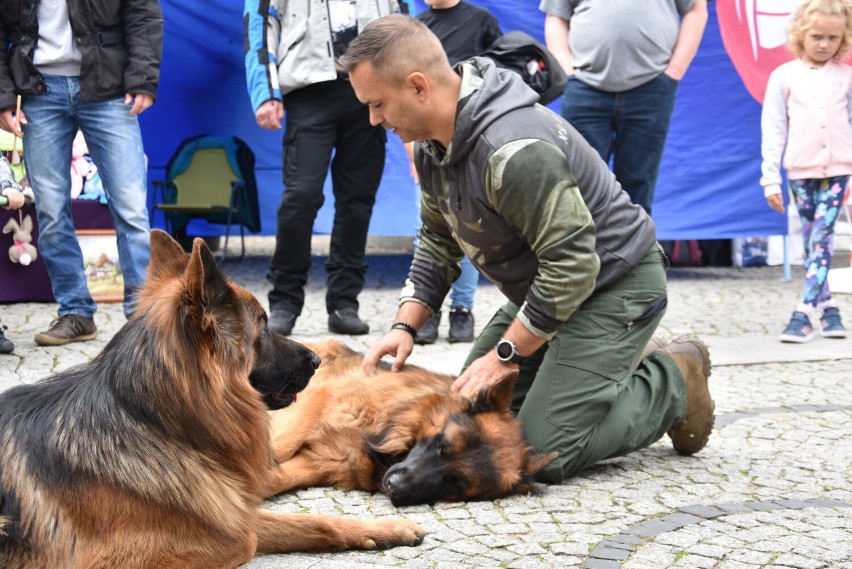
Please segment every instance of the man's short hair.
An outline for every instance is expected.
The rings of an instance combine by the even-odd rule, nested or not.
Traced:
[[[359,64],[366,61],[371,63],[375,71],[390,80],[401,81],[412,71],[427,71],[437,65],[449,66],[448,60],[440,41],[425,24],[409,16],[398,14],[392,14],[370,22],[350,43],[346,53],[337,61],[337,67],[340,72],[349,73]]]

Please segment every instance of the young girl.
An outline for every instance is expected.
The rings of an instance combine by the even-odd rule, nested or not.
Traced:
[[[820,332],[823,337],[846,338],[839,310],[831,295],[827,280],[834,250],[834,228],[852,173],[852,67],[840,62],[852,43],[852,7],[847,0],[806,0],[795,13],[790,25],[788,47],[798,58],[773,70],[768,83],[762,113],[762,186],[769,206],[781,213],[785,212],[781,188],[780,164],[783,154],[783,165],[787,172],[789,187],[803,225],[806,278],[802,300],[779,339],[783,342],[805,343],[817,336],[810,319],[820,315]]]

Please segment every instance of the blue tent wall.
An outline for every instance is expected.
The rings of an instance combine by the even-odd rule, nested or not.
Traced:
[[[724,50],[712,1],[708,26],[695,62],[681,83],[653,209],[659,238],[716,238],[785,233],[787,219],[767,208],[759,184],[759,104],[749,95]],[[262,217],[262,234],[275,234],[275,216],[281,193],[281,131],[266,131],[257,127],[245,88],[242,4],[241,0],[209,0],[203,3],[161,0],[165,23],[164,53],[160,91],[156,104],[141,117],[151,179],[162,179],[170,155],[184,138],[198,134],[233,134],[245,140],[257,156],[256,170]],[[416,225],[414,192],[401,142],[389,133],[387,162],[370,229],[372,235],[412,235]],[[544,15],[538,10],[538,0],[473,0],[495,13],[505,31],[519,29],[543,40]],[[330,233],[334,199],[327,183],[325,203],[314,226],[317,233]],[[216,233],[218,229],[199,225],[193,228],[200,234]],[[427,8],[421,0],[413,2],[414,14]],[[158,213],[154,224],[163,225]],[[550,106],[558,111],[558,101]]]

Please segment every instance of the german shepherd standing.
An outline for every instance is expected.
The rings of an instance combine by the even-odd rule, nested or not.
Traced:
[[[140,291],[136,313],[93,361],[36,384],[12,388],[0,398],[0,568],[192,568],[233,567],[249,561],[256,552],[318,551],[415,545],[423,539],[422,528],[409,521],[364,521],[311,515],[275,513],[257,509],[262,500],[283,490],[275,486],[266,401],[275,408],[286,404],[304,387],[321,360],[311,351],[268,330],[264,309],[250,293],[226,280],[203,241],[196,238],[190,258],[165,232],[151,232],[151,257],[147,282]]]
[[[362,355],[335,341],[307,345],[321,356],[323,363],[294,406],[271,412],[273,449],[280,466],[278,487],[284,490],[320,486],[385,492],[395,506],[458,500],[491,499],[532,490],[534,475],[558,455],[533,453],[523,437],[520,423],[509,409],[515,377],[500,383],[471,401],[449,392],[454,378],[407,364],[400,372],[391,372],[385,363],[376,375],[364,376],[361,370]]]

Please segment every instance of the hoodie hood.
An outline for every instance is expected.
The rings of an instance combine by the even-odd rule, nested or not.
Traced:
[[[455,70],[463,78],[456,115],[455,133],[444,157],[444,164],[452,164],[465,159],[480,136],[490,125],[502,116],[512,111],[535,104],[539,99],[538,93],[528,86],[516,72],[497,66],[491,59],[483,57],[476,57],[456,65]],[[427,146],[429,153],[437,157],[442,155],[434,146],[431,140]]]

